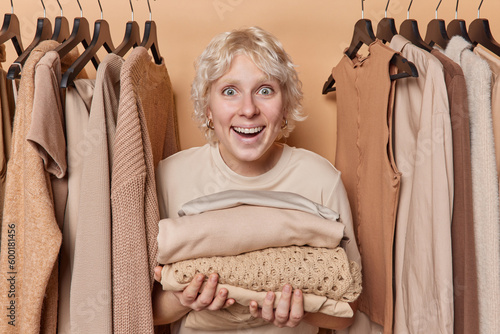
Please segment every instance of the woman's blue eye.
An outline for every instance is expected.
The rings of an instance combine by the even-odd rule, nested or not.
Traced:
[[[272,94],[273,90],[271,88],[267,87],[264,87],[259,90],[260,95],[261,94],[264,95],[268,95]]]
[[[236,93],[235,89],[231,88],[227,88],[223,90],[223,94],[227,96],[232,96],[236,94]]]

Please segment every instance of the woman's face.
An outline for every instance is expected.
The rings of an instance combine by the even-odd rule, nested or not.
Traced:
[[[227,165],[234,171],[240,174],[250,176],[258,175],[272,168],[279,158],[281,151],[274,143],[281,130],[282,123],[285,115],[283,108],[283,95],[278,81],[269,77],[256,66],[250,58],[245,55],[236,55],[233,60],[228,72],[212,84],[209,97],[208,117],[212,120],[216,137],[219,141],[219,147],[221,155]]]

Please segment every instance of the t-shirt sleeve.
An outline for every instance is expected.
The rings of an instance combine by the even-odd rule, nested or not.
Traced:
[[[64,177],[67,168],[66,157],[66,144],[62,112],[62,106],[57,75],[52,69],[56,66],[60,66],[57,59],[43,59],[36,65],[35,79],[35,86],[32,119],[32,125],[27,135],[27,139],[43,160],[45,170],[59,178]]]

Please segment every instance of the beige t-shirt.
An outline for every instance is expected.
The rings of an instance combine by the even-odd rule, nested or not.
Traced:
[[[182,151],[160,162],[156,172],[158,197],[161,218],[178,217],[178,211],[184,203],[199,197],[231,189],[242,190],[265,190],[294,192],[331,209],[338,213],[346,226],[345,233],[350,240],[346,247],[348,258],[360,264],[360,257],[353,231],[351,214],[346,192],[341,180],[339,171],[327,160],[312,152],[302,149],[294,148],[284,145],[283,153],[278,162],[270,171],[255,177],[247,177],[239,175],[227,167],[219,153],[218,145],[206,145]],[[240,329],[228,331],[217,331],[218,334],[255,333],[268,333],[307,334],[317,333],[318,328],[302,322],[297,328],[280,328],[268,325],[251,329]],[[186,328],[182,319],[171,326],[173,334],[181,334],[202,333],[203,331]]]

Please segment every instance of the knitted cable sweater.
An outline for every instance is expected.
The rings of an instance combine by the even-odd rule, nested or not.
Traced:
[[[178,149],[176,124],[173,120],[173,99],[169,76],[165,64],[157,65],[151,62],[151,57],[143,47],[137,47],[130,53],[122,67],[120,78],[121,84],[114,147],[114,155],[111,180],[112,225],[113,324],[113,333],[154,333],[151,298],[154,268],[157,264],[157,241],[159,214],[154,173],[155,163]]]

